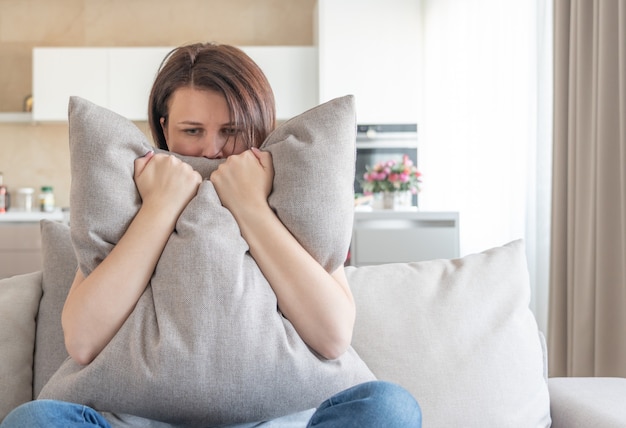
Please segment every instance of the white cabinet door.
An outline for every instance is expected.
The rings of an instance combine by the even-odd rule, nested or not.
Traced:
[[[317,60],[318,52],[315,47],[301,46],[262,46],[257,47],[241,47],[259,66],[263,71],[272,87],[276,101],[277,119],[282,120],[289,119],[317,105],[318,95],[318,64]]]
[[[149,93],[159,66],[163,58],[171,48],[153,47],[155,48],[34,48],[33,53],[33,96],[36,101],[33,108],[33,119],[41,121],[67,121],[67,108],[69,97],[73,95],[79,96],[124,116],[131,120],[146,120]]]
[[[68,102],[70,96],[74,95],[82,97],[100,105],[108,105],[108,72],[108,52],[106,48],[33,48],[33,119],[40,121],[67,121]]]
[[[160,65],[165,56],[172,48],[166,47],[149,47],[147,48],[113,48],[109,50],[109,99],[108,108],[117,113],[131,120],[140,121],[148,120],[148,103],[150,91]]]
[[[320,93],[320,103],[349,93],[355,95],[358,123],[417,123],[420,115],[420,97],[421,19],[420,2],[416,0],[319,0],[317,5]]]

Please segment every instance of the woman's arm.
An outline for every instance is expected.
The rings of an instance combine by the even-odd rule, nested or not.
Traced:
[[[284,316],[292,323],[304,341],[321,356],[330,359],[336,358],[346,351],[351,342],[355,316],[354,301],[342,266],[330,274],[303,248],[280,221],[268,205],[267,198],[272,187],[273,169],[270,154],[253,149],[236,156],[230,156],[211,177],[223,205],[232,212],[250,248],[250,252],[271,285],[277,297],[279,307]]]
[[[117,332],[134,308],[149,281],[157,262],[181,212],[196,193],[201,180],[200,175],[174,156],[149,154],[135,162],[135,181],[142,198],[142,205],[121,239],[104,260],[85,278],[79,269],[65,303],[62,314],[62,324],[68,353],[78,364],[87,364],[95,358]]]

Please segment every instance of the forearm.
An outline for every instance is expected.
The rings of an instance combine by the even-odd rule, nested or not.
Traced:
[[[236,216],[243,236],[249,244],[251,254],[270,283],[277,297],[279,308],[283,314],[294,326],[304,341],[319,354],[330,359],[340,356],[350,345],[354,323],[355,311],[353,299],[342,266],[337,271],[330,274],[305,250],[284,226],[269,207],[265,205],[256,209],[240,212]]]
[[[162,209],[142,206],[119,242],[97,268],[83,280],[82,273],[78,272],[65,304],[62,315],[62,322],[68,354],[81,364],[87,364],[95,358],[117,332],[134,308],[150,279],[162,251],[173,229],[177,216]]]

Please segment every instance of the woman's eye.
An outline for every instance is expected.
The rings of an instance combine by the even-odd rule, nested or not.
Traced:
[[[197,135],[202,131],[198,128],[187,128],[189,129],[184,129],[183,132],[189,135]]]
[[[236,128],[225,128],[222,130],[223,134],[224,134],[228,136],[233,136],[238,134],[239,130]]]

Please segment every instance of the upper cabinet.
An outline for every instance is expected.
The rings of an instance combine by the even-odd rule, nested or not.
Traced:
[[[312,46],[260,46],[256,47],[241,47],[260,67],[268,79],[274,93],[278,120],[284,120],[289,119],[317,105],[318,101],[318,49]]]
[[[82,49],[66,48],[44,49],[34,48],[33,53],[33,120],[67,120],[67,107],[69,95],[77,94],[98,104],[108,104],[108,57],[104,49]]]
[[[80,96],[135,121],[146,121],[147,117],[149,92],[161,62],[172,47],[128,48],[33,48],[33,119],[37,121],[66,121],[69,96]],[[316,105],[318,91],[317,48],[308,46],[262,46],[256,47],[241,47],[262,68],[274,90],[278,120],[288,119]]]
[[[317,43],[319,51],[319,68],[320,102],[348,94],[355,94],[358,123],[417,123],[421,113],[421,9],[420,0],[318,0],[316,13],[317,25]]]
[[[147,120],[148,102],[150,91],[159,67],[165,56],[171,48],[117,48],[107,49],[108,59],[108,105],[109,109],[131,120],[140,121]]]
[[[66,121],[69,97],[74,94],[101,106],[106,107],[132,120],[146,120],[148,96],[156,71],[169,48],[34,48],[33,53],[33,119],[37,121]]]

